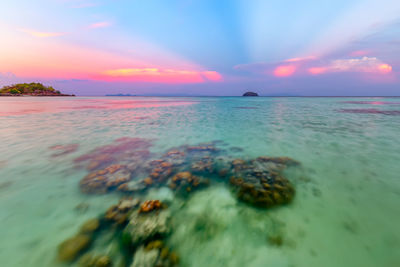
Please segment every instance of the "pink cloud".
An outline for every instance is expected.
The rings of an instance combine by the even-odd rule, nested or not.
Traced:
[[[324,73],[328,70],[324,67],[312,67],[307,70],[310,72],[310,73],[315,75]]]
[[[353,50],[350,54],[349,52],[349,56],[354,57],[358,57],[365,56],[371,53],[369,52],[371,51],[365,50],[358,50],[354,51]]]
[[[108,27],[112,25],[111,23],[107,21],[102,21],[104,22],[100,22],[94,23],[89,25],[88,28],[91,29],[103,28]]]
[[[166,69],[155,67],[150,68],[127,68],[113,69],[104,71],[97,75],[93,76],[93,79],[99,80],[112,81],[121,81],[140,82],[163,83],[202,83],[208,81],[219,81],[223,78],[218,72],[212,71],[199,71],[193,70],[171,69]]]
[[[305,57],[301,57],[291,58],[284,61],[286,62],[298,62],[311,60],[315,60],[317,58],[314,56],[309,56]]]
[[[296,66],[292,65],[281,65],[276,67],[273,73],[276,77],[285,77],[292,76],[295,72],[297,68]]]
[[[309,73],[314,74],[320,74],[330,72],[348,72],[371,73],[381,73],[383,74],[392,72],[392,67],[388,64],[383,62],[375,57],[364,57],[360,58],[341,59],[333,60],[327,64],[322,66],[312,67],[308,69]]]
[[[202,74],[207,80],[212,81],[222,81],[222,75],[215,71],[206,71],[202,72]]]

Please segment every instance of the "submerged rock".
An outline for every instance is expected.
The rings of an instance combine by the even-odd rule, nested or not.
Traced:
[[[131,267],[155,267],[159,266],[168,267],[177,266],[179,260],[177,256],[174,252],[170,252],[167,247],[163,247],[163,243],[157,239],[156,241],[150,242],[146,247],[142,246],[138,249],[134,255],[133,262]]]
[[[123,199],[116,205],[111,206],[106,212],[104,218],[108,221],[115,223],[118,225],[122,225],[126,223],[131,212],[133,208],[134,208],[139,204],[139,200],[137,199],[127,198],[129,199]]]
[[[290,203],[294,197],[295,191],[290,181],[283,176],[282,172],[287,166],[298,165],[299,163],[289,158],[282,158],[260,157],[255,160],[247,161],[237,159],[232,162],[233,175],[230,179],[231,186],[236,189],[238,198],[247,203],[260,207],[268,208],[274,206]]]
[[[93,255],[88,253],[88,254],[83,255],[79,260],[79,266],[82,267],[110,267],[112,266],[112,262],[109,256],[105,255]]]
[[[91,219],[90,219],[83,224],[80,229],[80,233],[85,234],[91,234],[95,232],[95,231],[99,229],[100,225],[100,223],[99,219],[95,218]]]
[[[163,208],[163,204],[158,200],[150,200],[143,202],[140,207],[139,212],[140,213],[147,213],[155,210],[159,210]]]
[[[191,169],[193,172],[202,173],[209,173],[207,174],[213,173],[214,170],[213,161],[210,156],[206,156],[197,161],[193,162],[191,165]]]
[[[180,172],[173,176],[171,180],[170,179],[169,187],[174,190],[180,193],[188,193],[196,189],[204,187],[209,185],[209,180],[202,177],[196,176],[189,172],[185,171],[186,172]]]
[[[107,167],[107,168],[93,172],[84,177],[80,182],[80,187],[82,192],[87,193],[105,193],[111,189],[116,188],[130,180],[130,173],[124,165],[115,164]]]
[[[170,212],[167,210],[159,210],[145,213],[133,212],[129,218],[129,222],[124,231],[125,233],[129,235],[132,245],[136,246],[142,243],[157,237],[164,237],[170,233]]]
[[[99,147],[86,154],[83,155],[75,159],[74,162],[76,167],[84,167],[91,171],[100,169],[117,162],[121,163],[122,162],[126,165],[130,171],[133,171],[140,167],[150,156],[149,147],[151,147],[151,140],[146,139],[138,138],[123,137],[115,140],[112,144],[107,145]]]
[[[76,259],[84,250],[88,248],[91,242],[91,238],[89,235],[85,234],[79,234],[75,236],[66,240],[59,245],[58,250],[58,259],[62,261],[72,261]]]

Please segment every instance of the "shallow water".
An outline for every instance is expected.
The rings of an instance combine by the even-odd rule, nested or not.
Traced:
[[[250,159],[260,156],[286,156],[301,162],[301,167],[286,174],[296,188],[296,196],[291,204],[269,209],[258,209],[239,201],[226,184],[217,182],[182,199],[165,187],[153,188],[138,196],[144,199],[160,199],[168,202],[172,213],[173,231],[165,242],[179,254],[181,266],[383,266],[400,266],[400,212],[400,163],[400,100],[396,98],[242,98],[235,97],[201,98],[104,97],[98,98],[35,98],[27,97],[15,98],[1,97],[0,103],[0,261],[2,266],[74,266],[78,263],[63,264],[56,260],[58,244],[75,233],[86,219],[100,216],[122,197],[121,193],[85,194],[79,190],[79,181],[89,172],[83,168],[75,168],[74,159],[96,148],[111,144],[118,138],[127,137],[145,138],[151,142],[150,150],[154,158],[172,148],[220,140],[226,157]],[[109,251],[108,242],[99,240],[93,247],[98,250]],[[282,243],[275,245],[267,237],[272,233],[281,235]]]

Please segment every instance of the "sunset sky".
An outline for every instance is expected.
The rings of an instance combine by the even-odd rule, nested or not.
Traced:
[[[303,0],[295,1],[273,0],[145,0],[16,0],[0,2],[0,86],[12,83],[38,81],[53,86],[66,93],[74,93],[78,95],[98,95],[124,93],[144,95],[239,95],[248,90],[254,90],[263,95],[400,95],[400,0]]]

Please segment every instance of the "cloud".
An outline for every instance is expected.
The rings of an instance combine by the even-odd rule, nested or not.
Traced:
[[[350,52],[349,56],[354,57],[366,56],[371,53],[370,52],[369,50],[358,50]]]
[[[101,21],[103,22],[98,22],[90,24],[88,27],[90,29],[104,28],[108,27],[112,25],[113,24],[107,21]]]
[[[18,31],[28,34],[34,37],[45,38],[52,37],[56,37],[66,35],[66,33],[60,32],[46,32],[38,31],[30,29],[18,29]]]
[[[204,71],[186,70],[166,69],[158,68],[152,67],[154,68],[129,68],[113,69],[104,71],[92,78],[97,80],[116,81],[144,82],[159,83],[195,83],[214,82],[222,80],[222,75],[215,71]]]
[[[365,73],[386,74],[392,72],[392,66],[375,57],[367,57],[366,56],[359,58],[335,59],[319,59],[315,57],[299,58],[285,60],[280,62],[270,63],[260,63],[244,64],[235,66],[234,69],[264,76],[287,77],[295,75],[301,76],[312,75],[318,75],[328,73],[338,73],[342,72],[355,73]]]
[[[274,72],[273,72],[276,77],[285,77],[292,76],[295,72],[297,68],[295,65],[280,65],[275,68]]]
[[[308,71],[312,74],[321,74],[329,72],[358,72],[365,73],[363,72],[376,73],[390,73],[392,70],[392,66],[382,61],[375,57],[364,57],[360,58],[340,59],[333,60],[326,65],[319,66],[315,67],[310,67]]]

